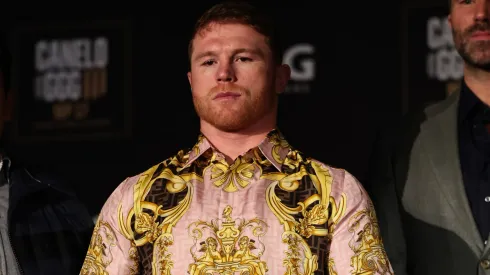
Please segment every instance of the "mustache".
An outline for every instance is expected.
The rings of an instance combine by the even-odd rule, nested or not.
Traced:
[[[222,92],[233,92],[243,94],[247,93],[247,89],[245,89],[245,88],[235,84],[230,83],[228,84],[219,84],[211,89],[211,93],[210,94],[214,96],[215,95]]]
[[[465,34],[467,35],[471,35],[476,32],[479,31],[490,32],[490,23],[484,22],[479,22],[481,23],[477,23],[470,27],[466,29]]]

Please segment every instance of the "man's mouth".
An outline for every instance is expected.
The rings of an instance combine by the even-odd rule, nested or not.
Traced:
[[[233,99],[237,98],[241,96],[239,93],[231,92],[219,92],[214,98],[215,100],[220,99]]]
[[[490,40],[490,31],[476,31],[472,33],[471,38],[473,40]]]

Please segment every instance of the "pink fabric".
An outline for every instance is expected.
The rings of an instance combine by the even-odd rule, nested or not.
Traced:
[[[184,168],[206,160],[210,162],[200,177],[188,181],[193,192],[187,209],[170,230],[169,237],[173,242],[164,246],[155,244],[164,237],[161,229],[153,231],[145,227],[146,232],[153,232],[160,238],[153,243],[138,244],[140,237],[123,225],[135,205],[135,198],[145,198],[140,201],[150,201],[147,188],[143,197],[136,196],[143,185],[140,177],[154,176],[164,172],[150,171],[127,179],[114,191],[102,209],[84,265],[80,274],[139,274],[138,269],[144,265],[155,274],[259,274],[281,275],[286,274],[316,275],[337,274],[394,274],[383,247],[372,205],[368,196],[358,181],[346,171],[329,167],[315,160],[301,158],[312,177],[318,178],[317,182],[305,180],[298,182],[298,190],[280,196],[277,187],[275,193],[283,206],[289,201],[297,205],[289,205],[291,210],[315,197],[328,204],[326,209],[315,212],[309,207],[310,212],[278,215],[277,206],[271,206],[273,196],[266,191],[268,187],[278,183],[277,179],[292,175],[284,171],[288,166],[298,168],[293,150],[278,132],[272,132],[261,145],[245,154],[243,161],[253,160],[244,170],[237,169],[228,175],[231,180],[217,187],[211,177],[216,174],[217,164],[224,159],[203,136],[187,157]],[[151,269],[142,259],[148,246],[153,248]],[[312,228],[318,228],[311,235],[299,229],[302,222]],[[288,218],[297,228],[286,232],[285,222]],[[239,186],[239,177],[250,178],[246,187]],[[233,182],[238,190],[225,189]],[[300,185],[308,183],[312,187],[304,188]],[[181,197],[180,205],[188,201]],[[249,226],[239,227],[248,222]],[[327,218],[322,221],[321,214]],[[277,148],[278,140],[282,145]],[[307,265],[309,252],[311,256]],[[282,176],[272,178],[276,174]]]
[[[266,274],[284,274],[285,270],[282,263],[284,251],[288,248],[282,241],[281,235],[283,230],[281,225],[275,216],[268,208],[264,207],[265,197],[265,189],[268,184],[266,180],[259,180],[248,188],[236,193],[231,193],[225,192],[209,184],[204,184],[195,194],[192,205],[189,210],[175,228],[174,235],[175,241],[185,247],[189,248],[193,246],[193,242],[189,235],[188,225],[200,219],[206,221],[217,218],[222,219],[222,212],[226,206],[231,206],[233,210],[231,216],[246,221],[256,218],[258,218],[267,224],[267,232],[261,240],[264,244],[265,249],[262,258],[267,259],[268,266],[275,267],[273,271]],[[171,247],[169,250],[177,260],[173,270],[180,271],[187,271],[189,264],[193,262],[192,256],[189,252],[189,249],[181,249],[180,245]],[[242,234],[246,236],[252,236],[249,228]],[[205,235],[203,240],[210,235]]]

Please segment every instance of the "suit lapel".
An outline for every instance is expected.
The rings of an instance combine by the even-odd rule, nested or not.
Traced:
[[[471,211],[464,186],[460,167],[458,147],[458,139],[457,114],[459,98],[459,93],[456,93],[447,99],[433,115],[428,114],[428,120],[422,125],[421,132],[421,138],[438,182],[439,188],[446,198],[448,203],[454,214],[456,220],[454,224],[459,234],[470,244],[475,253],[478,255],[483,251],[483,244]]]
[[[484,247],[483,257],[488,258],[488,256],[490,253],[490,233],[486,241],[487,242],[485,246]]]

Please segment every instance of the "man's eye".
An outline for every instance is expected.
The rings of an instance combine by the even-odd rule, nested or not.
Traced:
[[[235,59],[238,61],[243,62],[253,61],[251,60],[253,59],[246,57],[239,57]]]
[[[201,64],[204,66],[210,66],[214,64],[216,62],[213,60],[208,60],[204,62]]]

